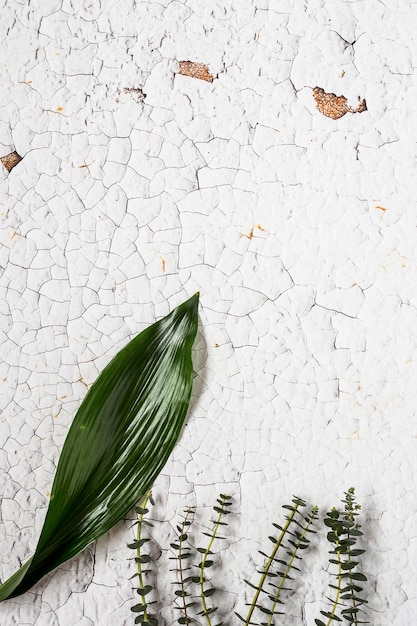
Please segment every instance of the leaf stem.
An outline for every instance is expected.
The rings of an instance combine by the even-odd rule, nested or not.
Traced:
[[[329,616],[326,626],[331,626],[331,623],[335,618],[336,611],[338,606],[341,593],[342,571],[342,562],[340,550],[338,548],[340,544],[338,535],[337,531],[334,531],[338,540],[335,544],[335,550],[337,553],[338,568],[337,579],[337,585],[336,594],[331,612],[331,616]]]
[[[185,512],[185,516],[183,520],[182,524],[180,528],[178,546],[178,559],[179,567],[178,571],[180,580],[181,596],[183,604],[184,619],[184,623],[187,625],[193,621],[188,617],[186,596],[185,587],[184,572],[183,563],[183,542],[185,529],[189,526],[188,518],[193,511],[189,507]]]
[[[141,557],[141,551],[142,539],[141,535],[143,523],[143,519],[145,514],[146,506],[148,501],[151,497],[151,490],[148,490],[141,504],[140,511],[138,514],[137,535],[136,538],[138,545],[136,552],[137,560],[137,566],[139,582],[139,589],[144,589],[144,580],[142,568]],[[146,594],[141,597],[143,608],[143,622],[147,623],[149,618],[146,598]]]
[[[291,569],[293,567],[293,563],[297,556],[297,553],[301,545],[305,543],[304,539],[309,531],[310,527],[314,521],[317,517],[318,508],[314,506],[311,513],[306,520],[307,522],[301,533],[298,537],[289,561],[286,568],[283,573],[281,578],[281,582],[277,589],[275,595],[274,600],[271,606],[271,613],[267,625],[272,626],[273,622],[273,615],[280,597],[283,587]]]
[[[215,611],[208,607],[206,601],[206,597],[204,589],[204,571],[208,557],[211,553],[211,548],[213,544],[220,526],[222,524],[221,519],[228,512],[225,510],[226,502],[230,497],[221,493],[219,503],[221,507],[214,507],[218,514],[218,516],[211,534],[209,543],[204,553],[200,566],[199,581],[200,593],[203,609],[202,614],[206,617],[207,626],[213,626],[209,615]]]
[[[258,584],[244,624],[248,626],[258,602],[259,597],[269,571],[275,558],[277,552],[292,521],[301,503],[296,501],[278,538],[275,543],[272,553],[268,559]]]
[[[329,584],[336,592],[334,599],[328,598],[332,603],[331,611],[320,610],[321,615],[327,618],[326,624],[320,619],[315,619],[316,626],[330,626],[333,621],[347,620],[351,626],[357,626],[363,622],[358,619],[358,613],[362,610],[360,606],[368,601],[358,595],[363,589],[359,583],[367,580],[366,576],[358,571],[354,571],[359,564],[354,558],[364,553],[365,549],[358,549],[354,547],[358,537],[363,536],[359,525],[355,523],[355,519],[361,507],[355,501],[354,488],[350,487],[345,493],[344,510],[341,514],[335,507],[326,516],[323,523],[330,528],[326,538],[334,546],[330,553],[337,557],[329,559],[330,564],[337,564],[337,584]],[[336,613],[338,607],[342,608],[340,616]],[[350,606],[345,606],[348,600]]]
[[[354,488],[350,488],[345,495],[346,496],[345,505],[346,518],[351,524],[347,524],[347,539],[346,543],[347,547],[347,563],[349,564],[348,573],[348,585],[350,589],[350,600],[352,609],[350,613],[352,617],[350,618],[351,626],[358,626],[358,608],[359,606],[355,600],[360,599],[355,596],[354,589],[354,580],[352,576],[352,571],[355,566],[352,561],[352,551],[351,546],[354,542],[355,538],[352,534],[352,527],[356,532],[356,536],[362,534],[359,530],[359,525],[354,526],[355,518],[358,514],[358,510],[361,508],[359,504],[355,504],[355,493]],[[362,602],[366,602],[364,599]],[[361,552],[357,550],[356,552]]]

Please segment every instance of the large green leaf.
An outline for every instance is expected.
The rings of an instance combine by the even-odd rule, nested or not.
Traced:
[[[150,487],[167,460],[180,434],[187,410],[191,393],[193,373],[191,350],[197,330],[198,293],[161,320],[146,329],[121,350],[100,375],[87,394],[74,418],[61,454],[51,492],[51,497],[44,524],[35,553],[23,566],[0,587],[0,601],[19,595],[29,589],[46,574],[78,553],[103,534],[128,513]]]

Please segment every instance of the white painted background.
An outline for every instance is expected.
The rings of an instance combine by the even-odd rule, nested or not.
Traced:
[[[267,547],[272,521],[280,520],[280,507],[295,494],[320,507],[322,514],[339,501],[347,487],[356,486],[368,551],[362,567],[368,577],[369,622],[377,626],[409,626],[416,623],[417,601],[417,385],[416,127],[417,3],[413,0],[248,0],[56,1],[1,0],[0,157],[15,149],[24,160],[9,173],[1,167],[0,294],[0,368],[1,576],[4,581],[34,549],[42,523],[57,459],[72,417],[98,372],[130,337],[194,293],[201,291],[200,330],[195,353],[196,379],[190,417],[179,444],[155,487],[156,537],[165,549],[181,510],[191,504],[201,506],[200,521],[205,521],[220,490],[232,494],[236,513],[229,528],[230,550],[223,553],[223,571],[217,570],[223,610],[244,612],[245,590],[241,579],[253,575],[257,548]],[[130,551],[125,548],[132,535],[127,521],[22,597],[0,604],[1,626],[77,626],[133,624]],[[323,538],[306,560],[306,572],[282,624],[312,626],[327,592],[326,544]],[[311,90],[316,86],[352,99],[366,98],[369,111],[332,120],[317,111]],[[161,623],[172,624],[168,553],[157,560]],[[176,75],[180,59],[206,63],[217,78],[211,83]],[[142,88],[147,97],[142,103],[123,88]]]

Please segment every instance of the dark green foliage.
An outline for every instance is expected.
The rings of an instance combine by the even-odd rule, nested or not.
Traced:
[[[268,538],[273,545],[269,554],[259,552],[266,560],[262,568],[258,570],[260,577],[258,584],[244,581],[255,592],[246,617],[234,613],[245,626],[277,626],[281,623],[278,616],[283,615],[284,602],[297,580],[301,560],[310,544],[311,535],[316,533],[314,526],[318,518],[318,508],[314,507],[307,513],[303,512],[307,504],[299,498],[293,498],[292,503],[283,506],[285,513],[283,525],[272,523],[278,532]],[[208,626],[222,626],[222,621],[215,624],[211,621],[219,607],[212,603],[216,590],[206,578],[206,571],[215,564],[215,556],[212,549],[220,528],[227,525],[226,519],[231,505],[229,496],[221,494],[213,508],[217,516],[212,522],[212,530],[203,534],[209,537],[208,546],[192,549],[190,541],[190,528],[194,519],[195,509],[186,509],[182,517],[182,522],[176,526],[177,535],[171,545],[176,554],[172,559],[176,561],[177,568],[170,570],[177,573],[177,579],[174,583],[174,609],[180,612],[177,622],[181,625],[204,623]],[[367,623],[360,620],[361,607],[366,601],[361,595],[366,576],[359,571],[359,560],[366,550],[356,547],[357,540],[363,535],[356,520],[360,506],[355,503],[354,492],[352,487],[345,493],[344,510],[340,512],[334,508],[325,516],[324,523],[328,530],[327,537],[333,548],[330,552],[329,564],[337,568],[334,582],[329,585],[334,597],[328,599],[331,604],[328,610],[321,611],[321,618],[315,620],[315,626],[333,626],[337,623],[347,623],[351,626]],[[146,624],[157,626],[157,618],[149,613],[148,608],[151,603],[146,600],[153,590],[152,585],[144,583],[144,576],[148,571],[140,568],[153,559],[142,550],[148,539],[141,536],[141,527],[152,524],[143,518],[148,512],[146,499],[138,509],[138,531],[136,539],[128,546],[136,552],[135,560],[138,568],[139,586],[137,590],[141,602],[131,608],[136,615],[135,624]],[[198,567],[198,574],[193,575],[191,563],[197,552],[201,555],[201,561],[193,567]]]
[[[152,485],[173,449],[181,432],[187,411],[193,382],[193,369],[191,351],[197,329],[198,317],[198,293],[160,321],[147,328],[125,346],[104,369],[89,390],[74,418],[61,453],[51,491],[50,501],[41,533],[34,555],[0,587],[0,601],[20,595],[29,589],[46,574],[74,556],[106,532],[127,515]]]
[[[331,626],[332,622],[341,622],[345,619],[350,626],[366,623],[360,620],[361,606],[367,602],[360,594],[364,588],[357,582],[366,582],[366,576],[358,571],[354,571],[358,566],[360,562],[356,559],[366,551],[354,547],[357,541],[363,534],[358,523],[355,521],[361,507],[355,503],[354,488],[350,488],[345,494],[343,513],[334,508],[329,512],[324,520],[325,525],[330,529],[327,534],[327,539],[334,547],[329,553],[336,556],[329,559],[330,564],[335,565],[337,571],[335,575],[336,583],[328,585],[334,592],[334,597],[329,599],[332,605],[329,611],[320,611],[321,615],[327,620],[315,619],[316,626]]]

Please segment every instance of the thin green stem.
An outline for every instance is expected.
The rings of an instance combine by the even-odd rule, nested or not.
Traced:
[[[331,613],[331,615],[328,619],[326,626],[331,626],[331,623],[334,619],[339,602],[340,597],[341,593],[342,569],[342,562],[340,550],[337,549],[340,545],[339,538],[336,531],[335,533],[337,538],[335,545],[335,550],[337,554],[338,568],[336,597],[335,597]]]
[[[283,587],[287,578],[292,567],[298,551],[300,546],[307,534],[312,523],[313,523],[317,509],[314,508],[312,513],[308,519],[307,523],[305,527],[300,535],[291,555],[291,557],[283,574],[281,578],[281,582],[275,594],[274,600],[271,607],[271,614],[267,623],[270,626],[272,625],[273,615],[280,597]]]
[[[354,491],[352,487],[346,494],[346,509],[347,517],[348,521],[354,523],[355,519],[355,514],[353,506],[354,504]],[[349,526],[347,530],[347,561],[350,565],[352,561],[351,556],[351,527]],[[351,588],[351,604],[354,611],[353,612],[354,617],[352,622],[354,626],[358,626],[357,615],[357,606],[354,594]],[[354,582],[352,578],[352,569],[350,566],[348,570],[348,576],[349,584],[352,588]]]
[[[352,592],[351,604],[352,602],[352,607],[354,610],[353,615],[355,616],[353,622],[354,626],[358,626],[357,617],[356,618],[357,613],[356,612],[357,606],[355,598],[353,593]],[[352,571],[350,567],[348,571],[349,573],[348,577],[349,583],[349,585],[353,585],[353,580],[351,576]],[[350,565],[352,561],[351,559],[350,548],[349,548],[347,561]],[[351,538],[351,536],[349,530],[347,536],[348,542]]]
[[[284,537],[298,509],[299,505],[297,502],[294,506],[291,513],[288,517],[286,522],[275,544],[272,552],[266,564],[255,592],[255,594],[249,609],[248,614],[244,623],[247,626],[249,625],[260,595],[268,573],[275,558],[277,552],[282,543]]]
[[[191,513],[191,509],[186,509],[186,514],[182,523],[181,528],[179,535],[178,550],[179,573],[181,592],[182,590],[182,596],[185,624],[191,624],[191,619],[188,617],[187,606],[185,591],[184,573],[183,566],[183,538],[184,532],[187,526],[188,519]]]
[[[219,528],[221,520],[223,516],[225,507],[225,498],[222,496],[220,510],[211,535],[209,543],[205,551],[200,565],[200,569],[199,580],[201,600],[202,600],[203,612],[207,622],[207,626],[212,626],[210,618],[209,609],[206,602],[206,598],[204,590],[204,570],[207,559],[210,554],[212,546]]]
[[[337,565],[337,583],[329,586],[336,591],[334,600],[329,599],[333,603],[331,611],[319,611],[327,620],[326,624],[320,619],[314,620],[321,626],[330,626],[333,621],[347,620],[351,626],[358,626],[361,622],[358,618],[360,606],[367,601],[356,595],[363,590],[358,582],[368,580],[361,572],[353,571],[359,563],[354,559],[366,551],[354,548],[357,538],[362,535],[359,525],[355,523],[355,519],[361,506],[355,503],[354,488],[352,487],[345,493],[344,506],[344,511],[341,515],[338,510],[334,508],[328,513],[324,521],[325,525],[331,529],[326,536],[334,549],[329,552],[337,557],[331,558],[329,563]],[[341,616],[337,615],[336,610],[339,605],[341,609]],[[348,600],[350,605],[345,605]]]
[[[146,494],[140,508],[141,511],[138,515],[137,534],[136,538],[138,545],[136,553],[137,559],[137,566],[139,582],[139,589],[144,589],[144,581],[141,560],[141,536],[144,514],[144,509],[146,509],[147,503],[151,496],[151,489]],[[147,607],[146,597],[144,594],[141,598],[143,607],[144,607],[143,613],[144,623],[148,622],[148,616],[149,618]]]

